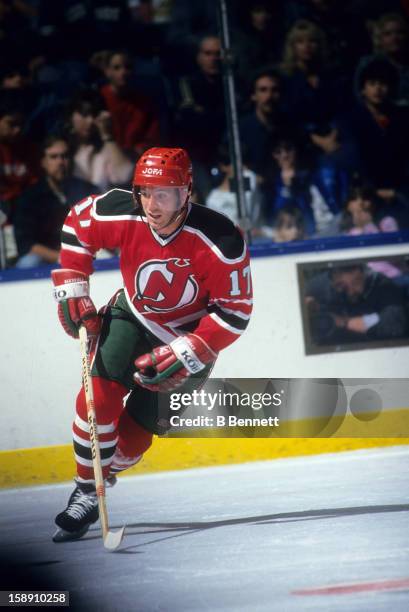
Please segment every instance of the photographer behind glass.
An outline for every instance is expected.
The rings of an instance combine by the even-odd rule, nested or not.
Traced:
[[[355,263],[334,267],[323,272],[319,272],[306,283],[305,302],[308,310],[310,329],[313,342],[317,344],[335,344],[371,341],[401,338],[408,332],[408,319],[402,290],[391,280],[381,273],[372,270],[364,263]]]

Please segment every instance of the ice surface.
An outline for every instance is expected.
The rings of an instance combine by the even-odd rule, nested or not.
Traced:
[[[71,591],[71,610],[131,611],[144,612],[163,611],[188,612],[329,611],[409,611],[409,589],[328,595],[296,595],[293,591],[343,584],[384,581],[409,577],[409,448],[395,447],[270,461],[123,478],[114,489],[109,489],[107,501],[111,529],[116,530],[126,523],[127,529],[120,550],[112,554],[104,549],[98,525],[94,526],[82,540],[60,544],[51,542],[54,517],[66,504],[72,485],[0,491],[0,559],[2,563],[1,589],[63,589]]]

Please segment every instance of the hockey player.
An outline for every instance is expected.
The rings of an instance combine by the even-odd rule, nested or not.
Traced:
[[[248,251],[241,233],[227,217],[190,201],[192,186],[191,162],[185,150],[176,148],[151,148],[136,162],[132,190],[114,189],[102,195],[90,196],[72,207],[62,229],[61,268],[51,272],[59,318],[66,332],[76,338],[81,324],[86,327],[92,348],[92,375],[104,478],[109,482],[118,473],[136,464],[151,445],[153,434],[162,434],[169,429],[169,402],[163,402],[173,390],[191,392],[205,382],[219,352],[237,339],[247,326],[252,308],[252,293]],[[77,466],[76,487],[69,500],[67,508],[56,517],[57,530],[54,541],[80,538],[99,517],[93,470],[84,389],[80,389],[77,399],[73,433],[74,452]],[[99,248],[120,249],[120,266],[124,285],[98,314],[89,293],[89,276],[93,270],[93,256]]]

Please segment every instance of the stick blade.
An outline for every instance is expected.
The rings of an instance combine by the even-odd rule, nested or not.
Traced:
[[[120,529],[120,530],[115,532],[111,531],[108,531],[104,539],[104,547],[108,550],[113,551],[117,549],[121,543],[124,535],[125,526]]]

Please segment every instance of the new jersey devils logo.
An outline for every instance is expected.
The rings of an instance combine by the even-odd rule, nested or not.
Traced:
[[[189,259],[171,258],[167,260],[150,260],[141,265],[138,269],[135,276],[135,287],[136,291],[132,301],[138,301],[143,303],[144,310],[150,312],[167,312],[190,304],[195,300],[198,293],[198,286],[191,269],[190,263]]]

